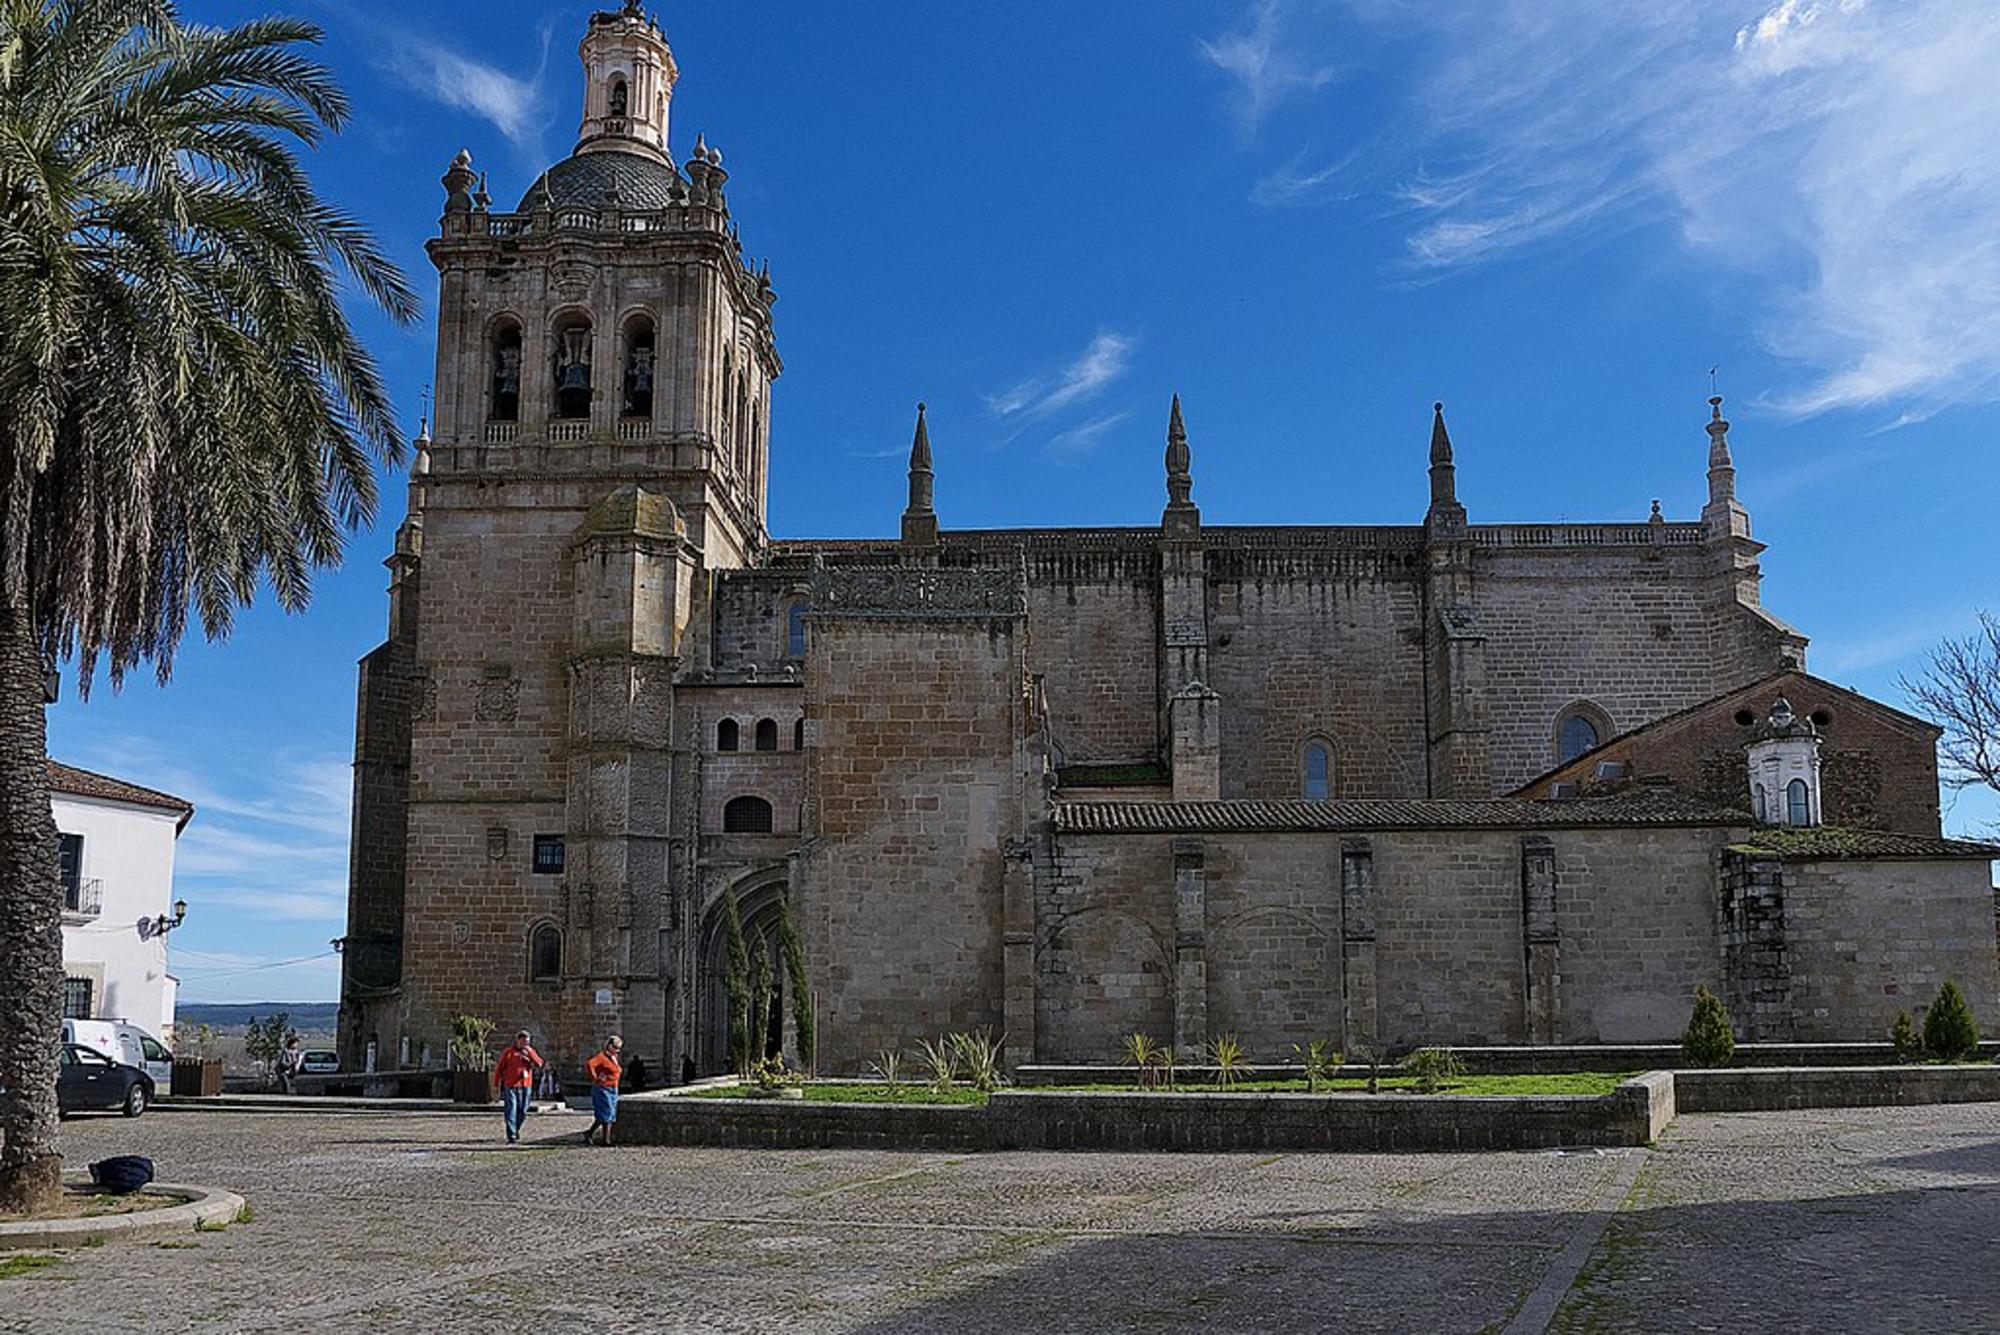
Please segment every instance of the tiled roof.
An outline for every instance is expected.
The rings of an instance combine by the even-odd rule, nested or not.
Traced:
[[[1638,788],[1607,796],[1561,801],[1510,799],[1457,800],[1453,799],[1232,801],[1172,803],[1120,802],[1058,802],[1053,809],[1057,830],[1072,833],[1297,832],[1471,829],[1537,829],[1618,826],[1692,827],[1748,826],[1752,817],[1670,788]]]
[[[51,759],[47,763],[49,788],[54,792],[180,812],[182,825],[194,812],[194,806],[184,799],[156,790],[146,788],[107,776],[69,766]]]
[[[1749,837],[1732,845],[1733,850],[1755,855],[1768,855],[1788,860],[1890,860],[1958,858],[2000,860],[2000,847],[1983,843],[1916,834],[1835,827],[1790,828],[1765,826],[1755,828]]]
[[[674,167],[638,153],[600,151],[577,154],[555,164],[531,185],[515,212],[531,212],[544,207],[577,206],[591,208],[615,206],[631,210],[660,210],[675,204],[686,189]]]

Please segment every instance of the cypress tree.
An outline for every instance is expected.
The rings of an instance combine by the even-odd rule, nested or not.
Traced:
[[[798,1057],[802,1065],[810,1069],[814,1061],[816,1037],[812,999],[808,986],[801,941],[792,912],[789,894],[780,901],[777,932],[782,961],[790,990]]]
[[[1977,1024],[1966,998],[1954,980],[1947,979],[1941,989],[1937,999],[1926,1012],[1924,1022],[1924,1045],[1930,1054],[1947,1061],[1959,1061],[1970,1057],[1976,1053],[1979,1041]]]
[[[724,966],[723,983],[729,1006],[729,1043],[732,1060],[740,1074],[747,1072],[750,1061],[750,1015],[749,958],[734,892],[725,891],[723,897]]]
[[[1721,1000],[1702,985],[1697,985],[1692,1015],[1682,1040],[1682,1059],[1692,1067],[1726,1067],[1732,1058],[1735,1044],[1731,1019]]]
[[[770,947],[768,939],[760,933],[751,944],[748,988],[750,996],[749,1055],[752,1066],[766,1058],[772,997],[772,983],[769,961]]]

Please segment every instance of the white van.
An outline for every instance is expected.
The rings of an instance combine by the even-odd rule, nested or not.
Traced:
[[[111,1060],[147,1071],[159,1092],[164,1093],[171,1087],[173,1055],[159,1040],[142,1030],[122,1020],[89,1020],[65,1019],[63,1041],[87,1047],[102,1054]]]

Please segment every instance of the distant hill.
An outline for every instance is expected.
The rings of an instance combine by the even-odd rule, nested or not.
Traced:
[[[190,1026],[206,1024],[219,1031],[241,1030],[252,1019],[262,1019],[280,1011],[288,1013],[292,1027],[302,1032],[331,1033],[335,1030],[338,1004],[330,1002],[272,1002],[245,1004],[184,1003],[176,1007],[176,1026],[183,1034]]]

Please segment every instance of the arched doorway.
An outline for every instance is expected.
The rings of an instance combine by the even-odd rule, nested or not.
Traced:
[[[781,1052],[791,1003],[790,986],[778,945],[779,910],[789,890],[782,876],[749,877],[732,887],[747,949],[765,951],[771,985],[771,1005],[761,1050],[767,1056]],[[699,989],[697,994],[694,1054],[699,1075],[723,1074],[734,1068],[729,1048],[730,1006],[724,979],[726,968],[722,895],[717,895],[704,911],[700,934]]]

